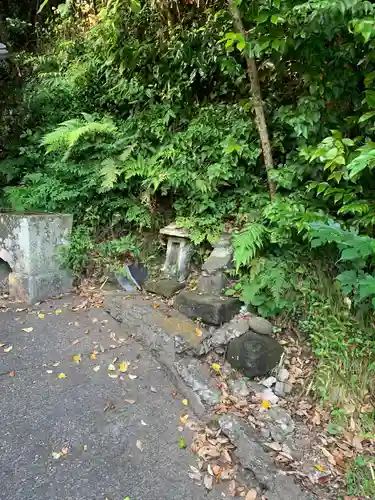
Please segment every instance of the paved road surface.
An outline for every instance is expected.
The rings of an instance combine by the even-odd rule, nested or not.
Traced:
[[[7,353],[0,346],[0,381],[1,395],[0,418],[0,500],[122,500],[128,496],[131,500],[193,500],[222,498],[218,491],[207,492],[188,477],[189,465],[197,463],[190,451],[179,449],[179,416],[187,411],[172,383],[153,357],[131,338],[121,345],[111,338],[112,331],[119,337],[123,337],[117,323],[99,309],[73,312],[70,308],[70,298],[41,304],[31,312],[0,311],[0,343],[14,347]],[[108,377],[108,366],[117,357],[116,369],[121,361],[127,361],[131,364],[122,379]],[[92,360],[89,355],[99,343],[105,349]],[[60,453],[67,446],[68,454],[55,460],[52,453]],[[78,364],[72,359],[75,354],[82,354],[82,361]],[[22,328],[34,328],[28,334]],[[58,378],[58,373],[64,373],[66,378]],[[138,375],[136,379],[129,378],[128,374]],[[38,309],[45,316],[39,318]],[[101,366],[97,373],[92,369]],[[136,400],[132,405],[127,400]],[[184,432],[187,441],[191,438]]]

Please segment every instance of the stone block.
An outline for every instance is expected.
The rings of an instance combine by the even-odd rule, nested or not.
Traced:
[[[14,300],[23,302],[32,303],[65,293],[71,291],[72,287],[72,278],[69,272],[62,270],[57,273],[49,273],[42,275],[31,275],[16,273],[10,273],[9,278],[9,295]]]
[[[170,298],[177,293],[177,292],[185,287],[185,284],[174,279],[173,278],[169,279],[165,278],[166,279],[161,279],[153,281],[147,281],[144,286],[147,292],[162,296],[168,298]]]
[[[267,335],[271,335],[273,331],[273,325],[266,319],[260,316],[257,316],[253,314],[249,315],[249,328],[255,332],[260,334]]]
[[[181,282],[186,280],[190,271],[190,262],[194,249],[189,237],[189,232],[185,229],[176,227],[176,224],[171,224],[160,230],[160,233],[168,237],[166,257],[162,270],[164,275],[169,278],[175,278]]]
[[[227,354],[227,359],[233,367],[240,370],[247,376],[251,378],[264,375],[273,369],[278,363],[283,352],[281,345],[273,337],[258,334],[254,332],[250,331],[231,341],[228,347]]]
[[[63,214],[35,213],[30,214],[0,213],[0,258],[7,262],[12,270],[10,277],[10,298],[31,302],[43,299],[49,296],[66,292],[72,286],[72,280],[68,272],[61,269],[61,257],[60,250],[68,245],[72,224],[72,216]]]
[[[232,248],[228,247],[217,247],[212,251],[210,255],[205,261],[202,267],[203,270],[210,274],[212,274],[217,271],[231,267],[232,262],[233,258],[233,252]]]
[[[216,295],[220,295],[223,289],[225,289],[229,283],[229,279],[225,273],[221,271],[219,271],[212,275],[207,274],[203,274],[198,277],[197,284],[197,288],[198,292],[205,293],[210,293]]]
[[[237,299],[230,297],[222,297],[205,294],[200,294],[188,291],[183,291],[174,298],[174,303],[177,309],[190,318],[196,319],[199,318],[206,324],[218,325],[218,326],[231,320],[238,312],[241,306],[241,302]]]

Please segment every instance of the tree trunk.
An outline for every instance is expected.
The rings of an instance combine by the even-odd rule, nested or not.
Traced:
[[[254,57],[250,57],[247,53],[245,56],[248,77],[250,82],[256,124],[260,139],[267,176],[270,196],[271,200],[276,195],[276,187],[270,176],[270,170],[273,169],[273,163],[272,152],[264,110],[256,62]],[[246,39],[245,32],[241,18],[240,13],[233,0],[229,0],[229,5],[233,20],[236,30]]]

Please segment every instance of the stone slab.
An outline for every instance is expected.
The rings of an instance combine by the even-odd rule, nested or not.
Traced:
[[[178,227],[177,223],[172,223],[167,226],[161,229],[160,229],[159,233],[163,235],[176,237],[181,238],[185,238],[190,239],[190,234],[188,230],[184,228]]]
[[[233,257],[233,252],[232,248],[228,247],[216,247],[211,253],[209,257],[205,261],[202,267],[203,270],[210,274],[222,269],[226,269],[230,267],[232,263]]]
[[[200,294],[189,291],[183,291],[174,298],[174,305],[178,310],[190,318],[197,319],[201,319],[204,323],[218,326],[231,320],[239,311],[242,303],[237,299],[230,297],[222,297],[205,294]]]
[[[177,281],[177,280],[172,278],[170,279],[167,278],[163,279],[148,281],[145,283],[144,287],[147,292],[162,296],[166,298],[170,298],[177,293],[177,292],[185,287],[185,283]]]
[[[227,275],[222,271],[218,271],[218,272],[212,275],[207,275],[203,274],[198,277],[197,284],[197,288],[198,292],[205,293],[210,293],[216,295],[220,295],[225,288],[226,288],[229,283],[229,279]]]
[[[38,301],[70,292],[72,289],[72,278],[69,272],[62,272],[56,273],[51,273],[44,275],[31,275],[16,273],[10,273],[9,278],[9,293],[12,300],[31,304]]]
[[[68,246],[72,225],[72,216],[65,214],[35,213],[10,213],[0,213],[0,258],[9,264],[12,270],[10,287],[10,298],[16,300],[24,300],[29,303],[35,301],[44,299],[51,295],[61,294],[71,289],[72,280],[68,273],[61,269],[61,251]]]

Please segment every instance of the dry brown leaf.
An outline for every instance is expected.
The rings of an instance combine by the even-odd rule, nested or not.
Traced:
[[[206,459],[211,458],[218,458],[221,456],[221,452],[214,446],[206,445],[200,448],[197,453],[199,457]]]
[[[331,465],[336,465],[336,462],[334,457],[326,448],[322,447],[321,448],[321,449],[323,453],[326,457]]]
[[[124,401],[129,404],[135,404],[136,401],[131,399],[125,399]]]
[[[363,450],[362,442],[364,440],[358,436],[354,436],[352,440],[352,445],[358,452],[362,452]]]
[[[246,495],[245,500],[256,500],[258,495],[257,496],[257,491],[255,489],[250,489]]]

